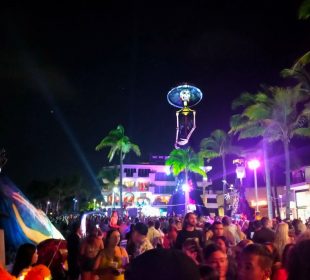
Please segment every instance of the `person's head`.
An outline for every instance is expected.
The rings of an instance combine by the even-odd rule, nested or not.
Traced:
[[[296,243],[292,249],[290,250],[288,264],[288,280],[295,280],[293,279],[304,280],[309,279],[310,271],[310,265],[309,261],[310,257],[310,239],[308,239]]]
[[[154,227],[155,224],[153,220],[149,220],[148,223],[148,227]]]
[[[178,231],[176,227],[177,226],[171,225],[168,227],[168,238],[172,240],[176,240],[178,233]]]
[[[22,270],[36,263],[38,259],[38,255],[36,246],[32,244],[28,243],[24,243],[26,244],[23,244],[18,248],[15,260],[12,271],[12,275],[16,276],[17,277],[19,275]]]
[[[104,244],[105,244],[105,247],[114,247],[118,245],[120,241],[120,235],[119,231],[115,229],[112,229],[108,231],[106,237]]]
[[[158,220],[156,220],[155,223],[154,227],[155,225],[155,229],[157,229],[157,231],[160,227],[160,221]]]
[[[190,212],[186,214],[184,218],[183,225],[183,229],[185,229],[189,227],[195,227],[197,223],[197,218],[196,214],[195,214],[191,212]]]
[[[210,266],[205,265],[201,265],[199,268],[200,276],[200,280],[219,280],[219,275],[217,271],[218,270],[216,270]]]
[[[279,238],[285,240],[283,239],[287,240],[289,235],[289,227],[287,223],[283,222],[282,222],[278,224],[276,231],[276,239],[277,237]]]
[[[118,212],[114,210],[115,211],[112,211],[111,217],[118,217]]]
[[[227,216],[224,216],[222,219],[222,224],[225,226],[229,226],[231,223],[231,218]]]
[[[223,252],[227,253],[227,251],[229,247],[229,243],[227,239],[225,238],[227,237],[221,236],[215,236],[212,240]]]
[[[224,232],[224,227],[222,223],[218,221],[215,221],[212,226],[211,228],[213,233],[214,237],[217,236],[223,236]]]
[[[151,280],[199,280],[200,278],[199,274],[199,270],[197,266],[190,258],[180,251],[176,250],[155,249],[147,251],[133,260],[130,264],[128,268],[125,273],[125,280],[144,280],[146,279]]]
[[[201,249],[198,243],[195,239],[191,238],[189,238],[185,240],[182,246],[182,251],[188,256],[197,264],[201,263],[202,259],[202,254]]]
[[[205,264],[212,267],[213,268],[218,272],[220,278],[226,276],[228,269],[228,261],[227,254],[222,251],[222,249],[215,244],[210,244],[204,248],[203,253]]]
[[[262,226],[265,228],[271,228],[272,224],[271,220],[267,217],[262,217],[261,222]]]
[[[255,220],[252,224],[254,232],[255,231],[257,231],[261,229],[262,228],[262,224],[261,220]]]
[[[240,258],[239,267],[238,280],[263,280],[268,279],[271,275],[271,271],[273,262],[271,254],[265,246],[261,244],[249,244],[242,250]]]
[[[145,239],[147,235],[148,231],[148,227],[143,223],[139,222],[134,227],[134,229],[132,237],[133,242],[137,244],[142,243]]]

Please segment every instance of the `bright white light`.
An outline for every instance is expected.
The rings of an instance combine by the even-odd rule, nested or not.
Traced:
[[[169,166],[165,166],[165,169],[164,167],[166,175],[170,175],[171,173],[171,167]]]
[[[245,178],[246,174],[245,173],[245,167],[243,166],[238,166],[236,169],[236,174],[238,179],[242,179]]]
[[[255,159],[251,160],[248,162],[248,167],[253,170],[257,169],[260,165],[260,164],[259,160]]]
[[[212,170],[212,166],[206,166],[205,169],[206,172],[208,172]]]
[[[182,190],[185,192],[189,192],[190,188],[190,186],[186,183],[182,185]]]
[[[158,217],[160,216],[160,212],[159,208],[157,208],[150,206],[143,206],[141,210],[141,213],[146,216],[154,217]]]
[[[118,192],[118,187],[114,187],[113,190],[113,192]]]

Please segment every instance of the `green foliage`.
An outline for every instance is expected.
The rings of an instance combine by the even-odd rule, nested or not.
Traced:
[[[310,0],[304,0],[299,9],[299,19],[308,19],[310,16]]]
[[[205,138],[201,140],[200,146],[202,155],[206,158],[211,159],[224,156],[227,154],[239,154],[240,150],[240,148],[236,146],[233,146],[231,142],[231,137],[225,131],[218,129],[210,133],[210,137]]]
[[[174,176],[178,176],[181,172],[186,171],[197,173],[205,177],[207,176],[204,170],[203,171],[204,162],[203,158],[201,154],[202,153],[196,153],[190,148],[188,148],[184,150],[182,149],[174,149],[170,154],[165,164],[172,167],[172,171],[174,175]]]
[[[101,180],[103,184],[103,188],[106,190],[111,190],[116,186],[119,184],[119,172],[120,172],[119,168],[115,167],[103,167],[100,171],[97,177],[97,178]]]
[[[100,143],[95,147],[96,151],[100,151],[104,148],[110,148],[110,150],[108,156],[109,161],[111,162],[116,154],[122,154],[122,160],[124,159],[126,154],[132,151],[138,156],[142,155],[141,154],[139,146],[135,144],[130,141],[129,137],[124,134],[124,128],[122,125],[118,125],[116,129],[110,131],[106,137],[102,139]]]

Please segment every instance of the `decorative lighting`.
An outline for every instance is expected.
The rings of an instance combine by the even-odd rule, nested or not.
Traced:
[[[189,192],[190,190],[190,186],[186,183],[185,182],[182,186],[182,190],[185,192]]]
[[[258,205],[259,207],[258,201],[258,197],[257,180],[257,169],[260,165],[260,164],[259,160],[255,159],[248,161],[248,167],[254,171],[254,177],[255,191],[256,207],[256,211],[258,214],[259,210]]]

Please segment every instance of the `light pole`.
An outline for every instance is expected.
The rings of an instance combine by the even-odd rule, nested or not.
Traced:
[[[96,198],[94,198],[93,201],[93,209],[96,210]]]
[[[76,207],[78,201],[75,197],[73,200],[74,204],[73,205],[73,212],[75,212],[77,210]]]
[[[49,207],[50,203],[50,201],[47,201],[46,204],[46,214],[48,214]]]
[[[252,170],[254,171],[254,177],[255,191],[256,207],[256,212],[259,213],[258,202],[258,197],[257,180],[257,169],[260,165],[260,164],[259,160],[255,159],[248,161],[248,167]]]

